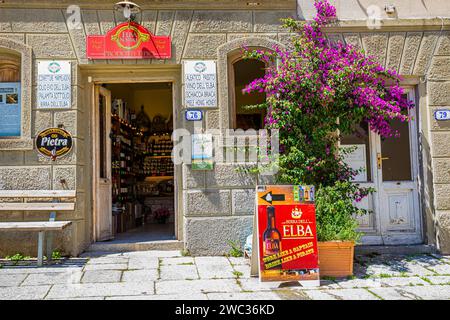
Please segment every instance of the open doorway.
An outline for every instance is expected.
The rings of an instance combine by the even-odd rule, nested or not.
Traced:
[[[114,83],[102,84],[96,89],[97,109],[96,129],[98,142],[95,147],[97,175],[97,203],[95,209],[96,241],[112,240],[116,243],[128,243],[175,240],[175,170],[171,155],[173,146],[171,138],[174,124],[173,117],[173,95],[171,82],[161,82],[159,83]]]

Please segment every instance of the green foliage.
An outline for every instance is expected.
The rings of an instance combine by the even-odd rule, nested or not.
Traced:
[[[361,237],[361,233],[357,232],[358,223],[355,217],[366,213],[366,210],[358,208],[354,204],[359,190],[357,185],[348,181],[338,181],[332,186],[326,186],[319,189],[316,196],[316,209],[317,231],[318,241],[331,241],[335,240],[346,241],[353,241],[357,242]]]
[[[236,257],[242,257],[244,254],[243,250],[241,248],[239,243],[235,241],[228,241],[228,243],[231,247],[230,251],[229,252],[229,256]]]
[[[187,256],[191,256],[191,255],[188,249],[183,249],[182,251],[181,249],[181,254],[183,257]]]
[[[52,258],[53,260],[57,260],[62,258],[61,253],[58,251],[53,251],[52,254]]]
[[[28,257],[23,256],[21,253],[17,253],[11,256],[6,256],[5,259],[8,260],[15,262],[23,261],[24,260],[30,257]]]
[[[243,277],[243,273],[238,271],[233,271],[233,275],[237,278],[241,277],[242,275]]]

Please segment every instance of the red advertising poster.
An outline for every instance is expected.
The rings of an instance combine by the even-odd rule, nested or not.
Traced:
[[[319,276],[318,253],[314,199],[315,191],[313,186],[289,186],[285,185],[273,186],[257,186],[257,218],[258,232],[260,281],[307,281],[314,285],[319,285]]]
[[[167,59],[171,58],[171,38],[168,36],[153,36],[146,28],[139,24],[134,22],[125,22],[108,31],[105,35],[91,35],[87,36],[87,46],[86,50],[88,59]]]

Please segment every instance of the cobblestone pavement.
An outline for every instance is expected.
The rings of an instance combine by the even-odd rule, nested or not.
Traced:
[[[215,300],[237,299],[248,300],[260,299],[265,300],[295,299],[300,300],[351,300],[446,299],[450,299],[450,257],[437,255],[381,255],[369,254],[355,257],[355,277],[342,279],[326,278],[321,280],[321,286],[317,288],[290,287],[276,288],[270,283],[260,283],[258,279],[250,277],[249,259],[226,257],[195,257],[183,256],[177,251],[149,251],[145,252],[110,253],[93,253],[85,254],[80,258],[67,259],[38,269],[34,263],[19,262],[17,265],[0,259],[0,299],[145,299],[156,300],[160,299]]]

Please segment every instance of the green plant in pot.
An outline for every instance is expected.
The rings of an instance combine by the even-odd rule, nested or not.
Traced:
[[[404,90],[399,86],[400,77],[394,70],[387,70],[372,57],[366,57],[364,52],[348,44],[330,42],[321,29],[336,18],[336,9],[326,0],[315,0],[317,15],[312,22],[297,21],[293,19],[284,19],[284,26],[295,35],[289,48],[274,47],[272,51],[266,50],[246,50],[245,55],[246,59],[257,59],[268,63],[277,62],[266,69],[266,76],[253,81],[244,88],[243,93],[262,92],[266,93],[266,103],[253,107],[266,109],[265,128],[279,131],[280,154],[276,159],[278,167],[277,182],[281,184],[312,185],[316,186],[316,208],[319,245],[319,261],[322,274],[333,276],[350,275],[353,258],[353,245],[362,236],[357,231],[358,224],[355,217],[365,213],[357,204],[374,189],[366,188],[352,182],[358,172],[345,163],[345,157],[351,150],[340,147],[341,136],[358,134],[358,127],[362,125],[383,138],[399,135],[397,131],[391,128],[391,120],[410,121],[408,111],[414,104],[403,96]],[[341,274],[328,272],[325,263],[330,262],[336,266],[340,261],[346,261],[351,268]],[[340,253],[328,259],[324,255],[326,251],[324,244],[333,244],[332,254],[345,246],[350,254]]]

